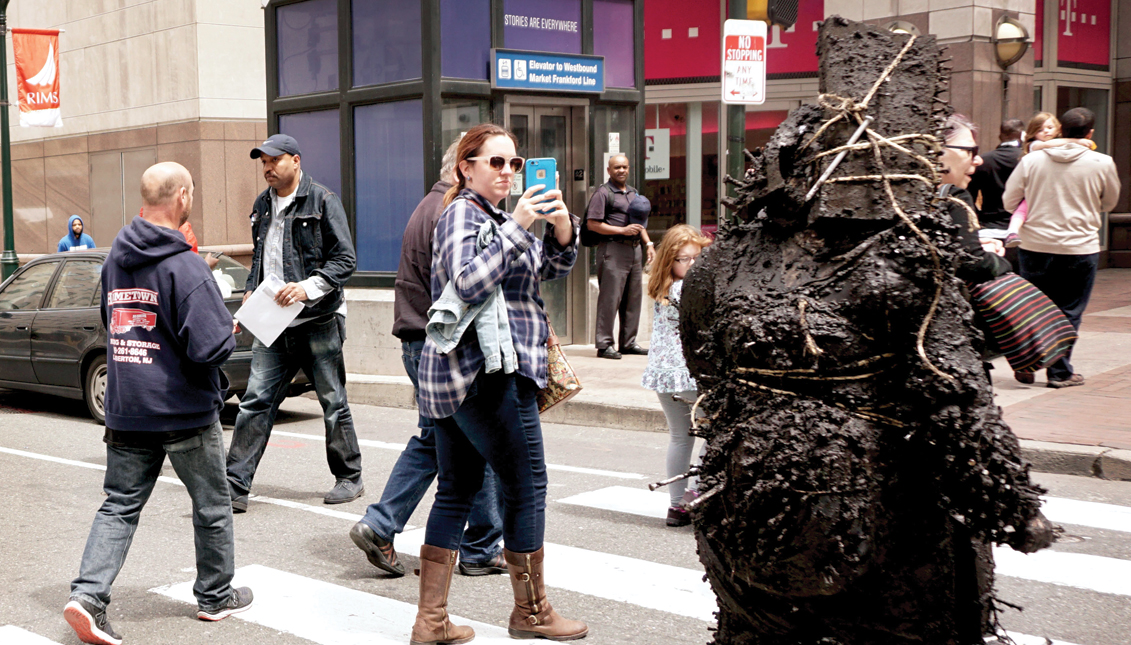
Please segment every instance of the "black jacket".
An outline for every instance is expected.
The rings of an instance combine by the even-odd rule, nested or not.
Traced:
[[[984,250],[979,240],[977,232],[970,230],[969,213],[966,208],[948,200],[946,204],[952,219],[958,227],[957,234],[960,244],[966,252],[964,257],[960,258],[956,270],[956,276],[970,285],[986,282],[1013,270],[1010,263],[1002,257]],[[944,183],[940,188],[939,193],[941,197],[951,196],[961,200],[973,207],[973,200],[969,192]]]
[[[404,341],[424,340],[427,321],[427,313],[432,303],[431,290],[431,270],[434,233],[438,222],[445,209],[443,202],[444,196],[452,184],[441,181],[434,184],[430,191],[417,206],[407,224],[403,235],[401,255],[394,287],[395,292],[393,335]]]
[[[982,204],[978,214],[982,228],[1004,229],[1008,228],[1011,213],[1003,209],[1002,198],[1006,183],[1023,156],[1022,149],[1018,146],[1007,146],[1003,144],[997,148],[982,155],[983,164],[976,168],[968,189],[972,199],[976,201],[980,194],[982,198]]]
[[[303,172],[294,202],[283,214],[285,225],[283,236],[283,248],[284,282],[299,282],[317,274],[329,283],[333,290],[308,308],[310,318],[336,313],[344,299],[343,287],[356,268],[356,256],[345,212],[339,197],[324,186],[312,180],[309,174]],[[270,187],[261,193],[254,203],[251,218],[254,252],[251,269],[245,288],[252,292],[262,279],[263,249],[272,213]]]
[[[207,264],[193,252],[181,232],[152,224],[137,216],[129,225],[120,231],[102,268],[102,317],[107,330],[108,373],[105,400],[105,421],[107,429],[132,433],[166,433],[201,428],[217,421],[225,396],[219,367],[235,349],[231,316]]]

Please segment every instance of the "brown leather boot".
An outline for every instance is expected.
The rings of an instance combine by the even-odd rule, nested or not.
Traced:
[[[523,639],[540,638],[557,641],[564,641],[584,638],[588,633],[588,626],[580,621],[562,618],[553,608],[546,597],[543,573],[544,548],[531,553],[518,553],[503,549],[507,563],[515,599],[515,605],[509,621],[509,633],[511,637]]]
[[[457,555],[456,551],[444,549],[425,544],[420,549],[420,592],[417,617],[411,633],[411,645],[452,645],[469,642],[476,635],[471,627],[454,625],[450,622],[447,611],[447,600]]]

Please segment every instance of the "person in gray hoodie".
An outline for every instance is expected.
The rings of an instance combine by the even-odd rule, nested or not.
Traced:
[[[1115,164],[1110,157],[1073,143],[1040,150],[1024,156],[1007,183],[1003,199],[1004,207],[1012,213],[1024,199],[1028,205],[1028,217],[1022,230],[1019,255],[1020,275],[1035,285],[1055,303],[1078,330],[1093,287],[1100,250],[1099,231],[1103,221],[1102,214],[1111,211],[1116,205],[1121,187]],[[1095,115],[1087,108],[1074,108],[1061,117],[1062,137],[1089,140],[1094,134]],[[1069,354],[1047,368],[1048,387],[1061,388],[1085,384],[1084,376],[1073,371]]]

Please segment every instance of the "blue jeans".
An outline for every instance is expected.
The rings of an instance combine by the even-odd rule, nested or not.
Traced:
[[[256,339],[253,344],[253,354],[247,391],[242,399],[227,457],[227,476],[232,496],[248,495],[255,472],[266,448],[279,406],[286,397],[289,385],[301,368],[312,380],[324,413],[327,461],[334,478],[358,482],[361,478],[361,455],[346,395],[344,362],[338,316],[334,315],[324,320],[312,322],[286,329],[270,347]]]
[[[547,480],[541,427],[536,397],[537,385],[526,377],[500,372],[488,374],[481,371],[471,386],[463,403],[451,417],[435,420],[436,451],[439,471],[436,498],[427,523],[425,543],[439,548],[456,549],[460,543],[475,495],[482,486],[485,464],[489,464],[498,476],[504,498],[503,531],[506,548],[512,552],[527,553],[541,549],[544,539]]]
[[[200,608],[207,610],[215,609],[227,602],[232,592],[230,585],[234,572],[234,543],[232,511],[224,474],[224,449],[221,426],[218,420],[198,435],[174,442],[142,447],[107,444],[107,468],[104,480],[104,490],[107,496],[95,517],[82,558],[79,575],[71,584],[71,597],[83,599],[104,610],[110,602],[112,585],[125,561],[142,511],[160,474],[166,455],[192,499],[197,575],[193,590]]]
[[[380,501],[369,506],[362,520],[383,539],[390,540],[403,531],[405,525],[427,491],[437,473],[437,460],[433,420],[421,415],[418,422],[420,434],[411,438],[391,471]],[[493,560],[501,551],[500,542],[503,536],[501,515],[502,498],[495,473],[487,466],[481,490],[475,495],[463,539],[459,548],[461,562],[484,563]],[[402,342],[402,362],[414,388],[418,388],[418,368],[424,340]]]
[[[1052,300],[1062,311],[1076,330],[1078,331],[1093,288],[1100,254],[1076,255],[1066,255],[1027,251],[1023,249],[1019,251],[1020,275],[1033,284]],[[1047,376],[1050,381],[1059,381],[1071,378],[1074,371],[1069,361],[1071,356],[1071,350],[1065,356],[1047,368]]]

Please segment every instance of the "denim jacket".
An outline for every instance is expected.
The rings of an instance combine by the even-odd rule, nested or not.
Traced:
[[[282,215],[288,225],[284,227],[283,240],[284,276],[280,276],[286,283],[299,282],[315,275],[322,277],[334,289],[308,308],[313,318],[337,312],[344,299],[343,286],[356,269],[356,256],[344,209],[338,196],[324,186],[312,180],[309,174],[303,172],[294,202]],[[245,288],[253,292],[262,278],[264,246],[272,212],[270,188],[261,193],[254,203],[251,218],[254,252],[251,269]]]
[[[445,287],[440,297],[429,309],[429,321],[426,326],[426,332],[436,345],[440,353],[447,354],[459,344],[459,340],[473,322],[485,361],[485,373],[493,373],[502,368],[507,375],[517,370],[517,357],[513,346],[505,298],[500,295],[498,286],[483,302],[472,305],[462,300],[457,293],[454,283],[450,281]],[[481,225],[477,241],[478,250],[483,251],[498,233],[498,225],[494,220],[489,219]]]

